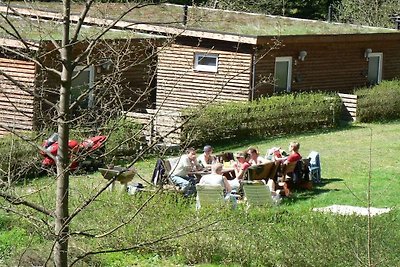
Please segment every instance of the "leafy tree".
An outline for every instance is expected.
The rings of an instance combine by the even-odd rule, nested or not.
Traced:
[[[342,0],[341,3],[335,5],[335,13],[337,17],[338,21],[343,22],[363,25],[380,27],[384,27],[393,28],[394,24],[393,20],[391,17],[399,12],[400,8],[400,2],[396,0],[383,0],[379,1],[371,0]]]

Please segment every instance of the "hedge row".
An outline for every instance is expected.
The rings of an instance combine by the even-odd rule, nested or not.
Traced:
[[[26,142],[15,136],[8,135],[0,139],[0,179],[4,181],[10,180],[15,182],[21,178],[37,175],[40,171],[40,156],[36,147]]]
[[[272,136],[291,133],[308,131],[319,128],[335,127],[339,121],[341,105],[340,99],[337,95],[320,93],[304,93],[300,94],[291,94],[267,98],[263,98],[250,102],[239,102],[219,103],[213,104],[200,111],[195,109],[186,110],[185,116],[193,116],[183,128],[183,138],[185,141],[190,140],[195,143],[207,143],[220,141],[226,139],[237,139]]]
[[[356,91],[355,93],[358,97],[357,110],[357,120],[360,122],[387,121],[388,120],[400,119],[400,80],[394,80],[392,81],[385,81],[378,85],[371,88],[363,88]]]

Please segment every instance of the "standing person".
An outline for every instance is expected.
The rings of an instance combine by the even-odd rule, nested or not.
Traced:
[[[259,153],[256,148],[250,147],[247,152],[248,153],[250,157],[249,162],[250,165],[256,165],[260,164],[265,163],[265,159],[259,155]]]
[[[205,168],[210,168],[212,164],[216,162],[216,158],[213,154],[212,156],[213,149],[212,146],[208,145],[206,145],[203,150],[203,154],[200,155],[197,159],[198,163],[204,167]]]
[[[230,193],[231,191],[231,187],[226,177],[222,175],[223,164],[219,163],[213,163],[211,167],[211,174],[204,175],[201,179],[200,178],[199,184],[210,185],[220,185],[224,187],[226,193]]]
[[[179,186],[183,192],[185,196],[192,195],[195,191],[195,177],[188,175],[193,171],[199,168],[196,159],[196,150],[191,147],[186,150],[186,154],[181,156],[176,166],[172,166],[170,174],[171,175],[171,179],[175,185]]]

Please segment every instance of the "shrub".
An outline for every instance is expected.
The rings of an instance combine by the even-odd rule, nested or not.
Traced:
[[[325,127],[335,127],[339,120],[341,104],[339,97],[331,94],[315,93],[305,93],[301,94],[292,94],[259,99],[252,102],[240,102],[218,103],[210,105],[200,112],[193,109],[187,110],[185,115],[194,117],[183,127],[183,140],[192,140],[199,143],[209,142],[209,140],[218,141],[225,139],[238,139],[255,137],[259,138],[269,136],[298,132],[302,132]]]
[[[111,120],[105,127],[105,133],[110,133],[109,137],[106,143],[106,153],[109,158],[125,156],[131,156],[137,153],[138,150],[146,143],[144,135],[141,129],[141,125],[132,120],[128,119],[117,119],[115,120]]]
[[[400,81],[396,80],[392,81],[385,81],[378,85],[371,88],[363,88],[356,91],[356,95],[358,96],[357,111],[357,120],[361,122],[385,121],[389,120],[400,119]]]
[[[3,181],[7,181],[9,177],[14,181],[24,177],[30,177],[35,176],[39,173],[40,169],[40,157],[38,149],[32,145],[27,142],[22,140],[14,135],[7,135],[0,139],[0,177]]]

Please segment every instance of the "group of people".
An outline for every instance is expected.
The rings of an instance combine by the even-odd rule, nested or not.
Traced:
[[[224,164],[217,159],[213,154],[213,148],[209,145],[205,146],[201,155],[197,156],[195,149],[191,147],[187,149],[185,154],[180,157],[178,163],[171,168],[170,175],[172,182],[181,189],[185,196],[190,196],[196,192],[195,187],[196,183],[208,185],[220,185],[224,187],[226,193],[229,193],[233,190],[238,190],[245,175],[246,170],[252,165],[256,165],[264,163],[268,161],[274,161],[278,163],[285,164],[298,161],[302,158],[299,152],[300,144],[292,141],[289,145],[289,153],[285,153],[281,148],[275,147],[269,150],[264,158],[261,156],[256,148],[250,147],[244,152],[237,152],[235,155],[236,160],[229,161],[229,172],[224,173]],[[203,175],[198,182],[195,173],[201,170],[210,170],[211,173]]]

